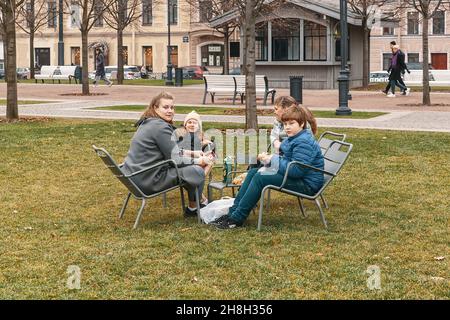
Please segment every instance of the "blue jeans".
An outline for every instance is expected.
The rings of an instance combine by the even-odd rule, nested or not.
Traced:
[[[407,87],[403,85],[397,80],[390,80],[390,88],[393,94],[395,94],[395,87],[398,86],[401,90],[402,91],[406,91],[407,89]]]
[[[258,172],[258,168],[250,170],[238,193],[233,205],[229,210],[228,215],[234,220],[238,222],[242,222],[247,219],[251,211],[257,204],[260,199],[263,188],[268,185],[281,186],[284,178],[281,174],[262,174]],[[288,179],[286,186],[288,189],[305,194],[312,195],[313,191],[305,184],[301,178],[297,179]]]

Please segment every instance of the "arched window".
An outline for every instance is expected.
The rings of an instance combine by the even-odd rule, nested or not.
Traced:
[[[304,61],[327,61],[327,27],[321,25],[310,21],[304,21]]]

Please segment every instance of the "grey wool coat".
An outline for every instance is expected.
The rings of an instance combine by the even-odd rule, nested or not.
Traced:
[[[151,166],[165,160],[172,159],[177,163],[182,180],[192,187],[202,186],[205,180],[205,175],[203,169],[197,165],[193,165],[193,160],[189,158],[183,158],[180,154],[180,150],[176,142],[173,126],[160,118],[146,118],[138,128],[131,142],[130,148],[124,162],[123,170],[126,174],[130,174]],[[166,165],[147,171],[132,178],[132,179],[141,190],[149,195],[177,185],[177,177],[176,170],[173,166]]]

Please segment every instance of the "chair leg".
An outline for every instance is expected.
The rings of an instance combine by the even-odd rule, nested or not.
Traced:
[[[212,188],[209,186],[208,185],[207,191],[207,195],[208,203],[212,202],[211,201],[212,192]]]
[[[128,203],[131,196],[131,192],[130,194],[129,192],[124,203],[121,210],[119,215],[119,219],[123,219],[122,218],[126,209]]]
[[[304,206],[303,201],[300,197],[297,197],[300,209],[303,216],[305,218],[307,217]]]
[[[200,197],[199,190],[197,187],[195,190],[195,198],[196,202],[197,212],[198,223],[201,224],[200,209]]]
[[[185,202],[184,195],[183,187],[180,187],[181,204],[182,214],[184,215],[185,206]]]
[[[167,195],[165,192],[162,196],[163,207],[166,208],[167,208]]]
[[[257,230],[260,231],[261,229],[262,222],[262,218],[264,207],[264,199],[265,193],[267,189],[264,188],[262,191],[260,201],[259,212],[258,223]]]
[[[203,106],[206,102],[207,93],[206,89],[204,94],[203,101]]]
[[[324,225],[326,229],[328,229],[327,225],[327,221],[326,220],[322,209],[320,203],[317,199],[316,197],[315,202],[320,212],[321,218]]]
[[[269,211],[270,210],[271,198],[271,189],[268,189],[267,203],[267,207]]]
[[[145,199],[142,200],[141,208],[139,209],[137,217],[135,223],[133,227],[133,230],[136,229],[138,225],[144,208],[146,203]]]
[[[320,196],[323,203],[326,209],[329,209],[329,207],[325,199],[322,194]]]
[[[235,189],[236,188],[232,187],[232,195],[234,199],[235,197]]]
[[[265,93],[264,96],[264,102],[263,103],[265,107],[267,104],[268,93]]]

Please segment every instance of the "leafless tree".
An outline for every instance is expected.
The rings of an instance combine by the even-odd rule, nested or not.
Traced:
[[[199,22],[205,22],[209,23],[215,18],[223,14],[232,10],[236,7],[236,0],[187,0],[193,10],[193,15],[198,15],[199,19]],[[224,55],[223,59],[224,63],[223,72],[225,75],[229,74],[229,41],[230,37],[238,26],[238,21],[227,21],[222,24],[213,28],[224,36]]]
[[[144,2],[141,0],[112,0],[111,5],[106,8],[104,19],[108,26],[117,31],[117,81],[119,85],[123,83],[124,70],[123,43],[123,32],[127,27],[141,18],[144,9]],[[154,1],[148,1],[149,5],[154,5]]]
[[[1,32],[4,38],[5,49],[5,76],[7,83],[7,99],[6,118],[8,122],[12,121],[16,121],[19,119],[17,98],[18,98],[17,88],[16,59],[16,35],[15,20],[17,9],[23,2],[25,0],[0,0],[0,26]]]
[[[112,0],[65,0],[65,4],[71,17],[71,24],[79,29],[81,33],[82,43],[82,95],[89,95],[88,60],[88,36],[90,31],[94,25],[99,15],[102,15],[112,4]]]
[[[16,20],[16,23],[19,28],[29,35],[29,49],[30,59],[29,63],[30,73],[30,78],[34,79],[35,74],[34,61],[34,43],[35,33],[51,19],[53,19],[53,16],[55,13],[48,10],[48,4],[44,1],[34,0],[30,0],[27,2],[23,2],[18,8],[18,16]]]
[[[284,0],[275,0],[271,1],[261,0],[236,0],[236,4],[240,12],[241,19],[240,23],[243,33],[243,38],[241,41],[243,45],[243,51],[244,57],[242,57],[242,69],[241,69],[246,76],[246,129],[258,129],[256,97],[256,80],[255,45],[256,21],[259,16],[266,17],[275,11],[279,6],[285,2]]]
[[[387,0],[348,0],[349,8],[351,11],[358,15],[362,22],[362,26],[364,31],[363,46],[363,87],[367,88],[369,84],[370,62],[370,39],[371,29],[374,21],[372,20],[382,18],[381,13],[382,7],[386,4]]]
[[[401,7],[404,8],[414,9],[421,16],[422,24],[422,44],[423,66],[423,91],[422,104],[427,106],[431,106],[431,100],[429,83],[430,79],[429,74],[429,21],[434,18],[438,11],[448,11],[449,1],[439,0],[402,0],[402,4]]]

